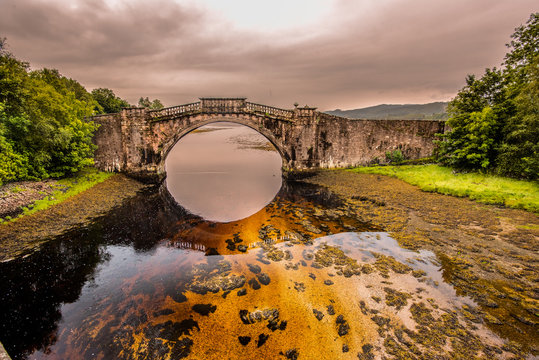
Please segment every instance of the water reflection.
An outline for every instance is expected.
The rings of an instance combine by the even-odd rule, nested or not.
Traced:
[[[431,316],[437,332],[441,328],[437,321],[441,309],[455,309],[469,300],[457,296],[449,285],[443,284],[437,261],[432,253],[406,251],[378,228],[355,220],[349,205],[320,188],[300,183],[286,183],[273,202],[248,218],[228,223],[210,222],[174,206],[166,189],[155,189],[142,194],[85,228],[75,230],[49,242],[38,253],[0,265],[0,328],[1,340],[15,359],[133,359],[179,359],[266,358],[293,357],[330,359],[341,358],[344,350],[354,355],[371,349],[365,344],[376,344],[379,331],[377,323],[383,324],[383,334],[390,334],[389,321],[412,328],[409,312],[400,310],[411,303],[418,304],[424,299],[436,299]],[[492,335],[483,337],[462,328],[454,340],[460,347],[478,339],[492,345]],[[408,336],[418,341],[411,329]]]
[[[281,157],[265,137],[248,127],[231,123],[222,122],[204,126],[187,135],[178,142],[168,155],[166,161],[167,180],[166,185],[176,201],[191,212],[211,221],[227,222],[245,218],[261,209],[273,199],[281,186]]]

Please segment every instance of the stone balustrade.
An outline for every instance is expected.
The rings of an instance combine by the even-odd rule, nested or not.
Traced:
[[[270,106],[247,102],[246,105],[246,110],[249,112],[265,115],[273,116],[279,118],[290,119],[294,117],[294,110],[289,110],[283,109]]]
[[[179,116],[184,114],[188,114],[200,111],[201,106],[201,102],[195,102],[193,103],[185,104],[177,106],[169,107],[157,110],[152,110],[148,112],[150,117],[153,119],[160,119],[174,117]]]

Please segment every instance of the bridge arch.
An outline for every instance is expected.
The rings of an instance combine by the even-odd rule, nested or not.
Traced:
[[[291,158],[289,152],[282,142],[277,138],[273,132],[263,125],[265,118],[260,116],[244,116],[216,115],[205,117],[201,119],[191,118],[188,125],[178,127],[176,131],[171,129],[167,136],[162,138],[162,142],[158,147],[160,150],[157,172],[166,176],[165,162],[169,153],[180,140],[187,135],[197,129],[206,125],[223,122],[233,123],[245,126],[257,132],[269,141],[280,155],[282,162],[282,168],[286,169],[289,165]],[[174,120],[171,123],[163,126],[156,122],[159,128],[158,132],[163,131],[163,128],[169,126],[176,128]]]

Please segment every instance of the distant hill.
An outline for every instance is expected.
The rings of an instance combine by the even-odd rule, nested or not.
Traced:
[[[325,111],[325,113],[348,118],[377,119],[401,119],[405,120],[412,119],[446,119],[447,115],[446,110],[448,102],[433,102],[435,103],[421,104],[411,104],[395,105],[385,104],[364,108],[349,110],[342,110],[338,109],[330,111]]]

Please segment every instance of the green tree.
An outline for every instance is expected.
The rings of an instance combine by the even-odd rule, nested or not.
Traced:
[[[95,108],[98,113],[115,113],[120,112],[122,108],[130,107],[130,104],[126,101],[115,95],[115,94],[112,90],[105,88],[99,88],[92,90],[91,94],[100,106]]]
[[[511,117],[504,131],[506,135],[499,151],[497,172],[515,177],[520,177],[534,179],[539,178],[539,55],[536,55],[535,60],[530,63],[525,72],[529,75],[529,81],[521,90],[515,99],[516,111],[515,116]]]
[[[94,146],[90,140],[97,126],[85,119],[94,114],[93,109],[97,103],[79,83],[63,76],[56,70],[46,69],[30,72],[28,64],[17,59],[5,49],[5,40],[2,40],[0,51],[0,147],[3,156],[0,162],[0,182],[24,179],[46,178],[50,176],[59,177],[76,171],[93,162],[92,157]]]
[[[152,101],[147,97],[140,97],[138,104],[139,107],[145,107],[154,110],[158,110],[163,108],[164,107],[160,100],[156,99]]]
[[[510,51],[506,54],[502,69],[487,69],[480,79],[470,74],[466,79],[466,85],[448,105],[449,118],[447,122],[450,131],[443,135],[438,148],[440,162],[458,169],[496,170],[498,173],[518,177],[538,178],[537,153],[539,137],[537,131],[537,91],[539,40],[539,13],[533,13],[526,24],[516,28],[508,47]]]
[[[5,136],[6,130],[4,124],[6,121],[8,115],[4,111],[5,107],[3,103],[0,103],[0,154],[3,154],[0,157],[0,185],[4,183],[20,179],[28,178],[27,167],[28,159],[14,150],[12,144]]]

